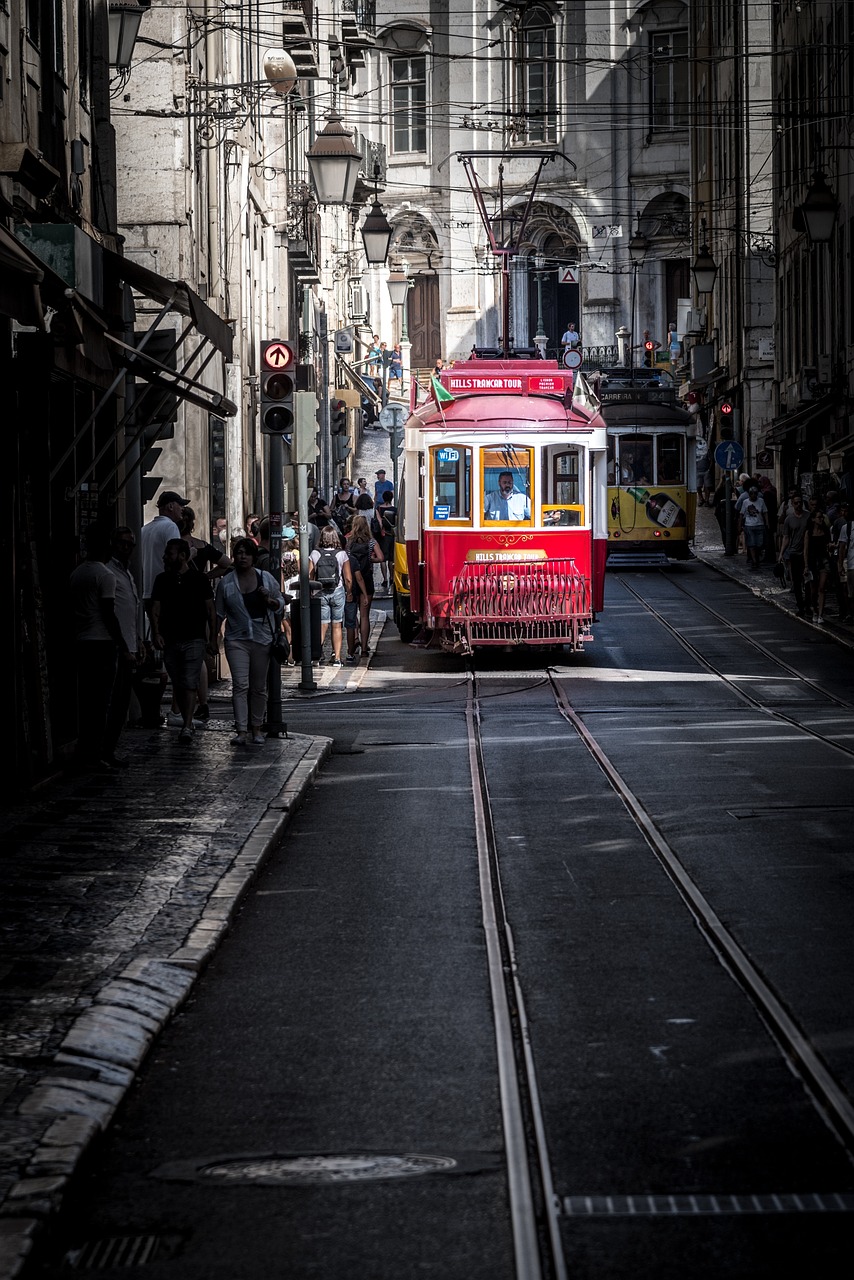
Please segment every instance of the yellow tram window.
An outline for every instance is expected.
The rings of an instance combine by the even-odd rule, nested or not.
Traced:
[[[657,452],[657,463],[656,482],[660,485],[681,485],[685,483],[684,451],[684,440],[682,436],[676,435],[659,435],[656,440]]]
[[[578,449],[567,450],[564,446],[550,446],[543,449],[542,472],[542,492],[541,523],[546,527],[577,527],[584,524],[584,496],[580,468],[580,454]]]
[[[471,448],[466,446],[444,444],[430,449],[431,469],[431,498],[430,523],[453,521],[471,523]]]
[[[532,452],[530,448],[508,444],[498,448],[481,448],[482,511],[484,522],[517,526],[532,523]]]
[[[650,435],[631,434],[618,437],[618,462],[619,484],[625,485],[653,483],[653,442]]]

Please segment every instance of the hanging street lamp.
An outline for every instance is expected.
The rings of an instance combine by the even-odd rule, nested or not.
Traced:
[[[817,170],[813,176],[812,183],[800,208],[804,224],[811,243],[826,243],[831,239],[839,208],[839,203],[832,189],[828,186],[825,175]]]
[[[697,291],[701,295],[710,294],[713,290],[718,270],[718,266],[714,260],[706,242],[701,247],[691,269]]]
[[[374,169],[375,192],[373,205],[360,229],[364,245],[366,258],[369,265],[383,266],[386,262],[393,233],[392,228],[378,200],[378,188],[379,166],[375,164]]]
[[[142,19],[151,6],[151,0],[108,0],[108,57],[109,65],[120,70],[127,70],[131,64]]]
[[[364,161],[361,153],[353,143],[352,136],[342,125],[340,114],[331,110],[326,124],[306,154],[308,164],[318,201],[321,205],[352,205],[359,169]]]

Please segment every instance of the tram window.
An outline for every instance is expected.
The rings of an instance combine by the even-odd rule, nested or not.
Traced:
[[[684,459],[684,442],[682,437],[677,435],[662,435],[657,438],[657,470],[656,483],[661,484],[681,485],[685,482]]]
[[[531,450],[524,447],[506,445],[499,449],[483,448],[481,452],[483,503],[484,521],[518,524],[531,521]]]
[[[653,482],[653,450],[652,439],[648,436],[633,435],[619,437],[619,462],[620,484],[649,484]]]
[[[583,495],[580,474],[580,455],[577,449],[568,450],[553,446],[543,450],[542,524],[547,527],[577,527],[584,523]]]
[[[432,522],[447,521],[471,521],[471,449],[465,446],[443,445],[431,448],[432,476]]]

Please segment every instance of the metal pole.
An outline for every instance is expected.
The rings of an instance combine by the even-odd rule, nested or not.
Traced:
[[[308,692],[314,691],[317,687],[313,677],[311,650],[311,616],[309,574],[309,559],[310,549],[308,529],[308,466],[298,462],[294,468],[296,474],[297,506],[299,521],[299,573],[300,583],[299,598],[301,641],[301,677],[298,687],[301,691]]]
[[[268,488],[270,507],[270,572],[281,589],[281,550],[282,510],[284,503],[283,460],[283,441],[281,436],[273,435],[269,437],[269,477]],[[268,667],[268,691],[266,720],[268,737],[279,737],[287,733],[282,718],[281,693],[281,668],[278,662],[271,660]]]

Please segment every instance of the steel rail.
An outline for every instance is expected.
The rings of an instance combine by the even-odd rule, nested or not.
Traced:
[[[845,709],[854,709],[854,703],[836,696],[825,689],[816,681],[806,676],[749,634],[740,626],[732,622],[719,612],[687,590],[685,586],[660,570],[659,577],[669,585],[706,611],[756,650],[832,704]]]
[[[466,719],[482,912],[493,1013],[515,1263],[517,1280],[543,1280],[543,1249],[532,1180],[528,1130],[533,1129],[537,1170],[549,1237],[548,1275],[565,1280],[567,1275],[557,1220],[559,1207],[553,1186],[526,1011],[518,974],[514,941],[505,910],[480,727],[480,709],[474,674],[470,673],[465,712]],[[521,1081],[517,1053],[521,1055],[524,1071]]]
[[[802,1082],[816,1108],[843,1144],[850,1156],[854,1157],[854,1108],[847,1094],[762,974],[720,919],[635,793],[631,790],[596,739],[569,703],[565,692],[550,672],[550,683],[560,714],[572,726],[611,784],[685,903],[706,940],[734,978],[746,991],[791,1068]]]
[[[739,699],[770,717],[781,721],[814,738],[829,747],[850,756],[854,756],[854,747],[839,742],[780,710],[766,705],[759,699],[742,688],[739,683],[722,672],[657,609],[624,580],[621,585],[658,621],[697,662],[734,692]],[[826,695],[829,702],[831,695]]]

